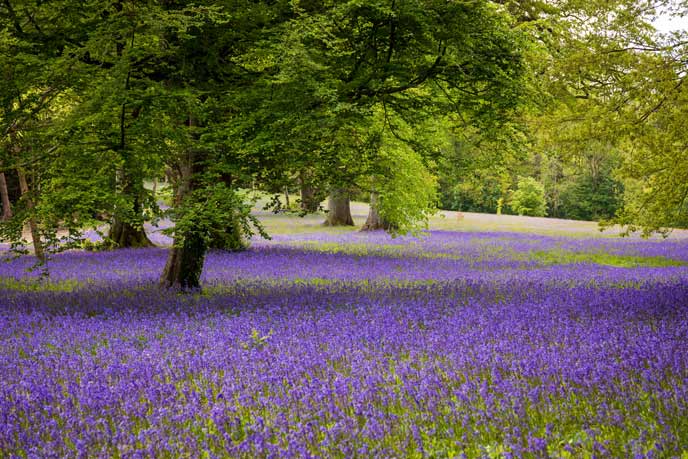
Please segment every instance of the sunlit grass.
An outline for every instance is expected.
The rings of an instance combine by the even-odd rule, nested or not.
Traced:
[[[544,251],[540,250],[531,251],[529,255],[531,259],[538,261],[546,265],[556,265],[586,263],[590,263],[605,266],[621,267],[625,268],[646,267],[686,266],[688,263],[680,260],[674,260],[666,257],[658,256],[647,257],[627,255],[620,255],[601,252],[576,252],[558,249]]]
[[[546,250],[538,250],[517,251],[506,244],[502,245],[498,242],[511,238],[475,238],[470,241],[470,245],[479,248],[477,256],[475,252],[463,254],[457,249],[445,252],[423,250],[422,241],[418,242],[413,241],[406,244],[362,243],[321,241],[304,239],[283,244],[305,250],[333,254],[343,254],[361,256],[381,256],[400,259],[410,257],[424,259],[442,259],[465,260],[474,263],[500,259],[528,262],[535,262],[541,265],[562,265],[588,263],[597,265],[629,268],[638,267],[652,267],[687,266],[687,262],[660,256],[654,256],[622,255],[604,252],[597,249],[588,252],[567,250],[557,247]],[[538,241],[533,241],[533,247],[537,246]]]
[[[0,290],[16,291],[21,292],[70,292],[85,285],[85,283],[76,279],[56,280],[51,280],[47,278],[27,278],[19,279],[8,277],[4,277],[0,276]]]

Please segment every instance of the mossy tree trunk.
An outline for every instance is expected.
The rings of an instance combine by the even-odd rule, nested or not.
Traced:
[[[115,217],[108,233],[108,238],[112,240],[118,248],[149,247],[154,245],[147,235],[143,226],[144,225],[134,225],[131,223]],[[137,211],[136,206],[135,206],[133,211]]]
[[[36,220],[33,216],[28,219],[28,223],[35,255],[43,263],[46,259],[43,244],[41,240],[40,233]],[[24,199],[26,207],[30,215],[35,207],[35,203],[30,191],[25,172],[19,167],[17,171],[22,199]]]
[[[200,279],[207,250],[207,245],[205,240],[201,236],[196,233],[183,235],[183,242],[181,246],[171,248],[168,257],[161,279],[161,286],[171,288],[177,288],[183,291],[194,290],[200,288]]]
[[[0,172],[0,199],[2,206],[2,214],[0,217],[0,221],[6,221],[12,218],[11,202],[9,197],[9,193],[6,178],[4,172]]]
[[[170,250],[160,281],[161,286],[168,288],[174,288],[184,291],[200,289],[200,279],[209,242],[198,232],[189,231],[185,233],[175,232],[175,244]],[[201,172],[202,164],[202,159],[200,154],[194,151],[189,151],[179,167],[179,176],[177,180],[175,192],[175,208],[180,209],[185,201],[198,186],[197,179],[197,174]]]
[[[353,226],[354,224],[350,209],[350,202],[348,190],[342,189],[335,189],[330,194],[328,198],[328,210],[327,218],[323,225],[330,226]]]

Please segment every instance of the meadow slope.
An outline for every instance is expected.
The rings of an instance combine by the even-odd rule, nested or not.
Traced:
[[[523,219],[512,228],[466,227],[481,224],[465,213],[462,219],[447,217],[422,237],[399,237],[346,230],[323,230],[315,218],[296,221],[286,216],[263,216],[275,236],[271,241],[256,240],[245,253],[211,252],[203,276],[204,291],[188,294],[160,290],[156,283],[167,253],[162,248],[57,254],[49,264],[49,280],[30,270],[31,258],[20,258],[0,265],[0,457],[418,457],[687,457],[688,441],[688,241],[676,236],[670,240],[619,239],[580,230],[532,229],[543,222]]]

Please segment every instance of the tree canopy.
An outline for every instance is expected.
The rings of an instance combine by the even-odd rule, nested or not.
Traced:
[[[240,249],[253,232],[264,233],[243,190],[281,191],[300,186],[311,212],[326,193],[337,189],[371,193],[371,205],[392,232],[419,229],[438,204],[461,210],[529,212],[574,218],[603,219],[649,232],[688,225],[684,166],[685,33],[662,35],[653,30],[649,20],[660,11],[685,13],[684,3],[617,1],[520,2],[407,0],[287,1],[205,0],[197,2],[110,0],[102,2],[7,0],[0,4],[0,70],[4,81],[0,89],[0,173],[17,178],[15,189],[0,181],[4,197],[12,195],[12,218],[0,224],[0,237],[18,242],[28,224],[36,253],[57,248],[58,234],[67,231],[74,241],[84,228],[108,221],[114,246],[148,245],[143,223],[165,213],[175,220],[175,244],[161,281],[166,285],[196,288],[207,248]],[[174,192],[166,212],[144,183],[166,177]],[[525,187],[537,194],[536,210],[525,207]]]

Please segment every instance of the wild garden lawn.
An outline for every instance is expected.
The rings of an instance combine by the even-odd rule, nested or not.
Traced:
[[[164,249],[64,253],[51,262],[48,282],[25,270],[33,262],[27,257],[0,265],[0,457],[565,457],[688,457],[688,242],[552,236],[522,233],[433,231],[423,238],[391,238],[385,234],[305,232],[277,235],[272,242],[255,242],[247,253],[211,253],[205,265],[203,293],[185,295],[159,290],[156,285],[167,255]]]

